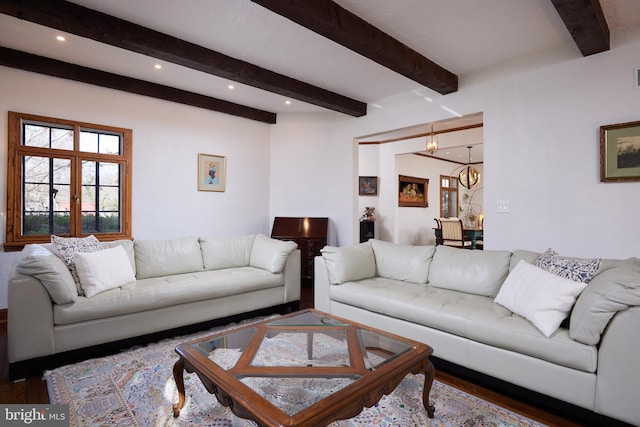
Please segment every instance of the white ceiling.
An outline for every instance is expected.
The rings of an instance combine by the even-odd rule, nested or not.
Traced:
[[[390,96],[419,91],[422,95],[437,94],[429,89],[284,18],[248,0],[74,0],[73,2],[171,35],[259,66],[367,103],[377,103]],[[463,91],[466,77],[506,62],[569,44],[573,46],[577,58],[581,55],[550,0],[334,0],[340,5],[458,76]],[[0,14],[0,45],[77,64],[191,91],[276,113],[329,111],[321,107],[294,100],[288,105],[285,97],[180,66],[69,34],[63,43],[55,41],[59,31]],[[640,30],[640,0],[600,0],[612,35],[620,30]],[[161,71],[154,68],[155,63],[162,63]],[[235,90],[227,89],[233,82]]]

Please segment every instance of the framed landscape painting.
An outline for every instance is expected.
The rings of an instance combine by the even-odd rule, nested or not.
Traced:
[[[424,208],[428,207],[428,179],[399,175],[398,186],[398,207],[422,207]]]
[[[640,121],[632,122],[608,125],[600,127],[600,164],[601,182],[608,182],[640,181]]]
[[[378,176],[359,176],[359,195],[364,196],[378,196]]]
[[[198,191],[209,191],[224,192],[226,185],[226,160],[224,156],[205,154],[200,153],[198,156]]]

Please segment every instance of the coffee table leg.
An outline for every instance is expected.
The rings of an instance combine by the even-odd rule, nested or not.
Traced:
[[[183,376],[184,368],[184,363],[181,357],[174,365],[173,370],[174,379],[175,381],[179,396],[179,400],[178,403],[173,405],[173,416],[178,417],[181,409],[183,408],[185,401],[185,389]]]
[[[308,360],[312,360],[313,356],[313,334],[309,332],[307,334],[307,346]]]
[[[424,368],[425,378],[423,392],[423,405],[427,412],[429,418],[434,418],[435,407],[429,400],[430,393],[434,378],[435,374],[435,370],[434,366],[431,361],[427,359]]]

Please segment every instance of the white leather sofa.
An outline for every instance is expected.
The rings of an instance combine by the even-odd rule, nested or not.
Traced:
[[[547,337],[530,321],[494,301],[499,294],[505,295],[520,286],[524,308],[553,303],[527,293],[545,288],[547,283],[529,279],[521,271],[535,270],[531,277],[556,280],[556,275],[533,266],[542,254],[528,251],[473,251],[442,246],[410,246],[372,240],[354,247],[325,247],[321,256],[315,258],[315,308],[425,343],[432,347],[437,358],[571,404],[611,418],[640,426],[640,408],[637,391],[640,384],[640,340],[637,335],[640,325],[640,259],[600,260],[597,272],[576,299],[564,308],[571,311],[566,320]],[[543,311],[541,320],[545,321],[552,315]],[[571,259],[560,257],[561,261],[573,263]]]
[[[84,264],[81,272],[80,256],[76,254],[76,265],[82,288],[92,265],[97,270],[98,292],[94,295],[95,290],[82,297],[55,244],[25,246],[15,266],[8,284],[8,354],[12,378],[19,378],[25,366],[44,357],[69,351],[130,338],[273,307],[280,310],[297,309],[300,298],[300,253],[295,243],[272,239],[263,235],[247,235],[234,237],[189,237],[171,240],[125,240],[101,243],[102,250],[83,255],[82,260],[93,260],[94,264]],[[104,290],[104,279],[125,271],[132,275],[127,283]]]

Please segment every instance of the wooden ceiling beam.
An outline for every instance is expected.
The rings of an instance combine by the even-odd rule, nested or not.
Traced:
[[[586,56],[606,51],[610,49],[610,32],[600,4],[599,0],[551,0],[553,4],[583,55]]]
[[[8,15],[131,51],[160,59],[265,90],[271,92],[353,116],[358,117],[366,115],[367,104],[350,98],[274,72],[166,34],[67,1],[55,0],[0,0],[0,13]]]
[[[251,0],[254,2],[306,28],[378,63],[441,94],[448,94],[458,90],[458,77],[414,50],[330,0]]]
[[[206,109],[271,124],[276,124],[276,114],[223,100],[187,91],[86,67],[15,50],[0,46],[0,65],[66,79],[151,97]]]

